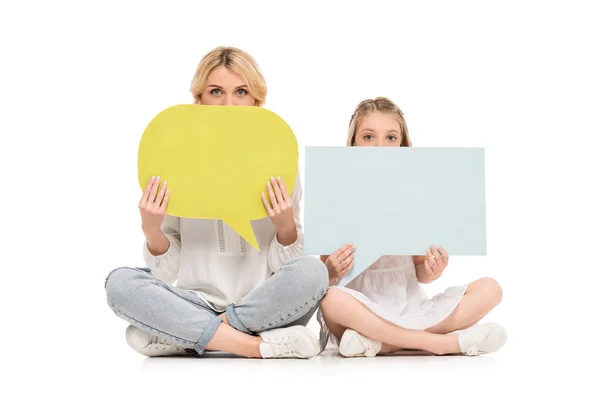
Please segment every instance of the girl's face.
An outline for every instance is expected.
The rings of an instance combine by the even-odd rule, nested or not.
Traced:
[[[366,146],[389,147],[399,147],[401,143],[401,132],[400,125],[393,115],[393,114],[374,111],[365,116],[357,127],[355,137],[355,146]]]
[[[242,76],[228,69],[223,65],[216,68],[209,74],[206,88],[200,97],[201,104],[206,105],[248,106],[254,106],[256,103],[256,99],[250,95],[248,87]]]

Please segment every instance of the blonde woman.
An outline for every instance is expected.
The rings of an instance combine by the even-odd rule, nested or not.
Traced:
[[[383,256],[344,287],[331,286],[321,302],[318,318],[321,325],[321,346],[325,347],[330,338],[334,347],[339,344],[339,352],[347,357],[395,353],[403,349],[425,350],[434,354],[457,354],[476,355],[496,351],[505,343],[506,333],[500,325],[491,323],[475,325],[501,301],[502,292],[497,282],[491,278],[482,278],[466,285],[451,287],[430,299],[426,296],[420,285],[434,281],[440,276],[448,264],[449,256],[443,248],[431,246],[426,252],[426,256]],[[351,118],[347,146],[398,146],[411,147],[411,143],[405,118],[400,108],[387,98],[380,97],[362,101],[356,108]],[[353,266],[353,246],[348,244],[330,255],[320,257],[329,270],[330,285],[335,285]]]
[[[166,215],[165,210],[169,200],[168,183],[160,181],[160,176],[149,180],[139,203],[143,233],[146,239],[143,248],[146,268],[121,267],[111,272],[105,282],[108,303],[116,315],[132,324],[126,329],[126,340],[130,347],[146,356],[202,355],[206,350],[222,351],[253,358],[309,358],[319,353],[318,339],[306,326],[327,288],[328,274],[324,265],[317,257],[303,257],[303,233],[299,218],[299,206],[302,190],[298,177],[293,192],[289,194],[285,182],[265,176],[265,187],[262,200],[269,217],[252,223],[258,242],[264,250],[258,251],[220,220],[187,219]],[[206,54],[199,63],[190,86],[196,105],[263,106],[267,91],[265,81],[255,61],[245,52],[235,48],[219,47]]]

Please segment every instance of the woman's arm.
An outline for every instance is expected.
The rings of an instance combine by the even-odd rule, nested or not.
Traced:
[[[180,229],[180,218],[168,215],[165,215],[164,220],[159,231],[144,232],[146,238],[143,249],[143,255],[146,266],[152,270],[152,274],[163,281],[168,284],[173,284],[176,280],[179,272],[180,264],[180,250],[181,246]]]
[[[293,209],[293,218],[294,224],[288,229],[284,231],[277,230],[275,235],[271,243],[268,254],[268,265],[272,272],[277,273],[280,269],[282,265],[294,259],[304,255],[304,241],[303,228],[300,219],[300,202],[303,194],[300,177],[298,172],[295,185],[290,198]]]

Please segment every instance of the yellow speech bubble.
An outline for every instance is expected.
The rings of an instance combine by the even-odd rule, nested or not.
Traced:
[[[166,214],[186,218],[221,219],[255,248],[260,249],[250,221],[267,217],[261,197],[261,191],[266,193],[266,183],[270,177],[281,177],[290,193],[295,188],[298,165],[298,145],[294,133],[285,121],[275,113],[260,107],[248,106],[214,106],[190,104],[169,107],[154,117],[145,130],[139,143],[138,160],[138,180],[142,191],[152,176],[160,176],[162,181],[166,180],[170,195]]]

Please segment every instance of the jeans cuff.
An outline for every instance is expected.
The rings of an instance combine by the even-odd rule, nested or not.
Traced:
[[[230,304],[226,309],[226,314],[229,325],[235,329],[244,333],[248,334],[252,334],[252,332],[246,328],[243,324],[239,319],[234,309],[234,304]]]
[[[218,317],[213,317],[208,323],[203,332],[200,338],[193,348],[201,356],[204,352],[206,347],[214,335],[219,325],[223,321]]]

